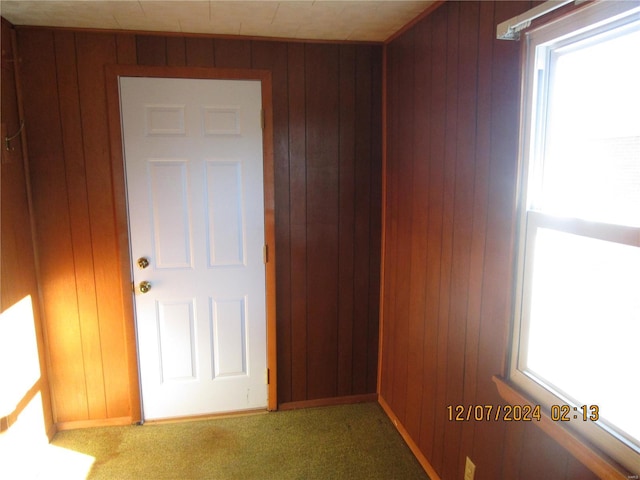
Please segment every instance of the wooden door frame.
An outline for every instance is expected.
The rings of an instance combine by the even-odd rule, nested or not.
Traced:
[[[106,77],[107,101],[113,191],[121,282],[121,293],[125,316],[124,320],[126,349],[129,377],[129,394],[132,423],[142,420],[141,398],[134,307],[134,301],[132,293],[132,275],[127,206],[119,86],[119,77],[135,77],[228,80],[257,80],[261,82],[262,106],[264,113],[263,144],[263,169],[265,242],[268,254],[265,266],[265,274],[268,387],[268,411],[277,410],[276,314],[275,273],[275,222],[272,83],[271,72],[267,70],[203,68],[195,67],[160,67],[129,65],[107,65],[105,69]]]

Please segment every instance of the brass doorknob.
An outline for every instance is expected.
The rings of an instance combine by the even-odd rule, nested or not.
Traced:
[[[151,283],[147,281],[142,281],[139,285],[139,289],[142,294],[147,293],[151,288]]]
[[[149,261],[148,259],[144,257],[140,257],[137,261],[137,265],[142,269],[147,268],[149,265]]]

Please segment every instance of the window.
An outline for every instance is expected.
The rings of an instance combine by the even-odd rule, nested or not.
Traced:
[[[640,268],[640,8],[637,2],[600,2],[584,6],[571,14],[527,33],[522,126],[516,305],[510,380],[550,411],[552,419],[564,422],[632,472],[640,474]]]

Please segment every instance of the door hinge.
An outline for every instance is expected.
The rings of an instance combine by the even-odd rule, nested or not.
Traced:
[[[260,114],[261,129],[264,130],[265,126],[265,114],[264,109],[261,109]]]
[[[269,385],[270,383],[270,372],[269,368],[266,368],[265,371],[265,384]]]
[[[265,264],[268,263],[268,245],[265,244],[263,247],[263,261]]]

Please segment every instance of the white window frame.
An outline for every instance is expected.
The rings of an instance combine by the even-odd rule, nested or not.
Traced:
[[[528,372],[523,364],[526,354],[528,310],[530,303],[532,253],[527,251],[527,246],[532,245],[536,230],[543,228],[640,247],[640,228],[589,222],[575,218],[571,219],[555,217],[535,210],[535,206],[527,205],[529,189],[539,186],[541,158],[535,158],[542,153],[544,119],[546,115],[546,98],[536,98],[538,87],[548,95],[547,85],[549,80],[548,55],[535,55],[544,49],[550,50],[564,46],[640,18],[640,2],[621,2],[603,1],[585,5],[570,14],[531,30],[525,34],[525,59],[523,75],[523,95],[521,113],[520,162],[519,167],[516,278],[516,286],[514,302],[514,321],[509,366],[509,381],[549,412],[551,405],[571,404],[570,400],[554,392]],[[608,456],[632,472],[640,474],[640,451],[628,445],[611,430],[591,422],[570,422],[564,425],[585,438]],[[630,398],[630,414],[636,415],[640,400]],[[628,381],[640,381],[636,378]]]

